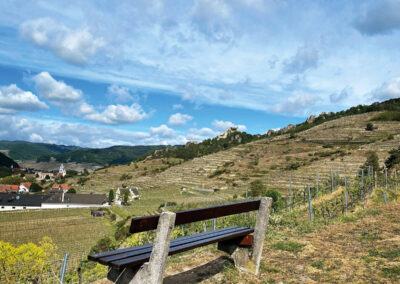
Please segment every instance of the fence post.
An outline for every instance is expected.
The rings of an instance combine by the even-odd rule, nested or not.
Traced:
[[[334,189],[333,178],[333,170],[331,166],[331,191],[332,193]]]
[[[318,168],[316,171],[316,195],[318,198],[319,186],[319,177]]]
[[[63,283],[65,275],[67,264],[69,255],[67,252],[64,256],[64,258],[61,272],[60,279],[60,283]]]
[[[361,185],[363,188],[364,184],[364,170],[362,167],[361,175],[362,173],[361,180]]]
[[[383,199],[385,205],[387,203],[386,196],[386,191],[384,191],[383,194]]]
[[[217,230],[216,229],[216,218],[214,218],[213,221],[213,231]]]
[[[308,193],[308,197],[309,213],[309,218],[311,222],[313,220],[312,211],[311,196],[310,190],[310,186],[308,183],[307,187]]]
[[[289,207],[291,211],[292,209],[292,174],[290,174],[290,178],[289,189]]]
[[[164,207],[164,212],[168,211],[167,210],[167,202],[165,202]]]
[[[388,183],[388,177],[387,168],[385,168],[385,188],[387,191]]]
[[[346,215],[348,212],[348,198],[347,183],[347,178],[348,177],[344,176],[345,188],[345,205]]]

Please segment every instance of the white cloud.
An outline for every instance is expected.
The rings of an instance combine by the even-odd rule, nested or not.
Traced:
[[[82,91],[74,88],[66,84],[62,81],[58,81],[53,78],[48,72],[42,72],[32,77],[40,96],[59,106],[62,106],[66,102],[78,101],[82,96]]]
[[[289,115],[293,116],[298,115],[303,115],[307,113],[309,109],[313,107],[320,99],[318,96],[313,95],[309,95],[303,94],[305,95],[297,95],[289,98],[285,101],[284,102],[273,105],[270,109],[271,112],[276,113]]]
[[[5,114],[12,114],[17,112],[26,111],[36,111],[46,109],[49,107],[43,102],[39,100],[37,96],[32,93],[28,91],[24,91],[19,88],[14,84],[10,84],[12,85],[0,87],[0,113]]]
[[[189,115],[185,114],[178,113],[171,115],[168,121],[168,124],[174,126],[180,126],[185,125],[188,121],[193,119],[193,117]]]
[[[371,92],[371,99],[381,101],[389,99],[398,98],[400,97],[400,77],[399,77],[391,79],[387,82],[383,83],[380,87]]]
[[[116,85],[117,84],[113,84],[108,87],[108,93],[111,95],[112,99],[118,103],[123,103],[134,100],[136,98],[131,94],[131,90],[129,88]]]
[[[148,132],[139,132],[120,130],[114,128],[93,126],[79,123],[64,123],[57,121],[39,121],[18,116],[0,116],[0,120],[7,123],[0,123],[0,139],[9,140],[22,140],[36,142],[43,142],[67,145],[78,145],[84,147],[107,147],[115,145],[153,145],[166,144],[173,145],[186,143],[186,139],[182,136],[170,131],[166,125],[154,128]]]
[[[184,108],[183,107],[183,105],[181,104],[175,104],[171,107],[175,110]]]
[[[309,69],[318,67],[318,61],[319,59],[318,52],[316,49],[309,47],[300,47],[297,51],[296,55],[284,61],[283,66],[283,70],[285,73],[294,74],[299,74],[303,73]]]
[[[370,7],[358,16],[354,23],[355,28],[359,30],[363,34],[371,36],[373,35],[382,34],[388,33],[396,29],[400,29],[400,1],[396,0],[382,0],[378,1],[375,1]]]
[[[204,140],[208,138],[212,138],[218,135],[220,133],[212,130],[213,129],[207,128],[203,128],[199,129],[195,128],[191,128],[187,131],[186,136],[186,138],[190,141],[197,141],[199,142]]]
[[[71,115],[78,116],[84,114],[88,114],[94,112],[94,107],[86,103],[83,99],[83,94],[81,90],[73,88],[62,81],[58,81],[53,78],[48,72],[42,72],[32,77],[32,80],[35,84],[35,86],[40,96],[61,109],[62,113],[65,115]]]
[[[246,129],[247,129],[245,125],[236,125],[230,121],[214,120],[212,124],[213,127],[218,131],[222,132],[229,128],[233,127],[237,127],[239,131],[246,131]]]
[[[96,54],[97,50],[104,45],[103,39],[94,37],[86,27],[74,30],[69,28],[50,18],[40,18],[23,22],[20,26],[20,33],[23,38],[30,41],[36,45],[51,50],[54,54],[72,64],[81,65],[85,64],[88,60],[88,58]]]
[[[143,119],[148,117],[148,114],[144,112],[139,104],[135,103],[129,106],[127,105],[109,105],[102,113],[96,112],[90,113],[85,116],[84,119],[100,123],[116,125],[119,124],[135,123]]]

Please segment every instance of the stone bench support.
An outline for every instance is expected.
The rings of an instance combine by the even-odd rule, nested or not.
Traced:
[[[257,215],[254,234],[253,241],[253,245],[250,247],[242,247],[235,244],[231,242],[218,242],[218,249],[228,253],[233,259],[235,263],[235,266],[242,270],[253,273],[256,275],[259,273],[259,269],[266,230],[269,218],[270,210],[272,199],[268,197],[262,197],[260,205]]]

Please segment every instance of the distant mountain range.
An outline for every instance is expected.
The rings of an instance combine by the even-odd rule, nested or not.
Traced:
[[[23,141],[0,141],[0,152],[3,152],[2,156],[8,157],[14,160],[24,161],[31,160],[35,160],[38,162],[48,162],[53,158],[59,162],[93,163],[102,166],[117,164],[121,164],[129,162],[144,154],[167,147],[162,145],[144,146],[115,146],[101,149],[83,148],[76,146],[70,146],[42,143],[35,143]]]

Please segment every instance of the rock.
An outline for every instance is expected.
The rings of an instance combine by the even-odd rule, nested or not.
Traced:
[[[280,133],[285,133],[291,130],[292,128],[293,130],[296,126],[292,124],[289,124],[289,125],[279,130]]]
[[[268,130],[266,134],[268,138],[269,137],[271,136],[276,132],[274,130]]]
[[[306,122],[309,123],[313,123],[315,121],[316,117],[315,115],[311,115],[307,118]]]
[[[228,136],[230,134],[238,131],[238,128],[236,127],[231,127],[229,128],[225,131],[225,132],[218,136],[217,135],[217,140],[224,139],[226,139]]]

